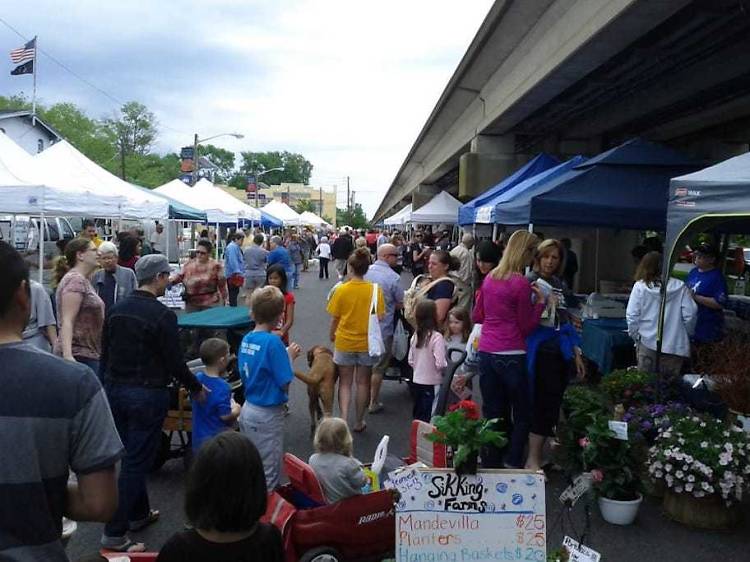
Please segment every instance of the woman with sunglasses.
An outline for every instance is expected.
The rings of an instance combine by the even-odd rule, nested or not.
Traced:
[[[170,281],[172,284],[183,283],[185,287],[186,312],[195,312],[222,305],[228,305],[228,299],[227,284],[222,264],[210,257],[213,246],[209,240],[203,238],[197,242],[196,258],[190,261],[183,267],[182,271],[173,276]]]

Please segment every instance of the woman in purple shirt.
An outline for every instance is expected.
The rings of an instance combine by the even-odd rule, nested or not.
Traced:
[[[526,365],[526,338],[538,325],[545,306],[545,297],[539,288],[530,284],[524,276],[524,271],[533,261],[538,238],[527,231],[516,231],[510,238],[499,265],[486,276],[478,293],[473,315],[473,322],[483,324],[479,341],[480,385],[483,401],[483,414],[487,419],[500,418],[499,427],[509,438],[506,458],[503,459],[504,450],[489,446],[482,452],[482,466],[486,468],[496,468],[504,466],[522,468],[524,464],[523,455],[530,427],[532,404]]]

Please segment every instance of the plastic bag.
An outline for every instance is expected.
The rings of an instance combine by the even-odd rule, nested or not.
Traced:
[[[373,293],[371,301],[368,328],[368,352],[371,357],[376,357],[380,356],[384,353],[385,349],[384,343],[377,314],[378,292],[378,285],[373,283]]]
[[[396,322],[394,330],[392,348],[392,356],[398,361],[403,361],[406,356],[407,356],[409,348],[409,334],[404,325],[404,321],[400,316]]]
[[[478,352],[479,340],[481,333],[482,324],[478,323],[474,325],[467,341],[466,348],[467,357],[465,358],[466,363],[475,364],[478,360]]]

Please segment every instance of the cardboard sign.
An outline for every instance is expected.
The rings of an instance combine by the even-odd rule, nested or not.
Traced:
[[[486,470],[474,475],[459,476],[451,469],[428,469],[412,468],[392,482],[401,495],[396,507],[396,560],[400,562],[414,562],[430,560],[452,562],[475,560],[528,560],[534,562],[544,562],[546,558],[546,525],[544,476],[534,471],[512,470]]]
[[[564,536],[563,545],[568,551],[570,555],[569,562],[599,562],[601,558],[600,553],[584,545],[580,544],[569,536]]]
[[[611,420],[609,420],[608,425],[609,429],[615,433],[615,438],[620,440],[627,441],[628,439],[628,425],[626,422]]]

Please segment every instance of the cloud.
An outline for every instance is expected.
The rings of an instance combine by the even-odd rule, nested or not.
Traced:
[[[29,0],[22,15],[16,10],[2,9],[3,17],[29,37],[37,33],[41,47],[118,100],[137,100],[146,104],[162,123],[158,149],[167,152],[190,143],[194,132],[206,136],[231,130],[245,134],[244,140],[216,139],[216,144],[231,150],[289,150],[303,153],[314,165],[313,184],[341,187],[347,174],[367,212],[373,213],[491,5],[491,0],[469,0],[460,4],[446,0],[386,0],[376,3],[336,0],[251,1],[237,0],[108,3],[80,0],[63,5],[51,0]],[[113,113],[117,105],[42,57],[40,61],[39,94],[46,102],[74,101],[94,117]],[[3,93],[30,92],[30,78],[12,78],[3,73],[0,83]],[[0,48],[13,49],[22,40],[0,25]],[[0,0],[0,8],[12,6],[8,0]]]

